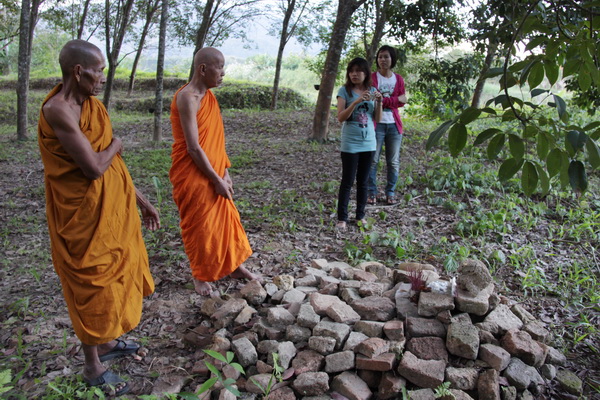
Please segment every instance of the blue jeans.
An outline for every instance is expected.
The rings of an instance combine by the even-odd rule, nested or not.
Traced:
[[[377,146],[371,169],[369,175],[369,189],[368,187],[369,196],[376,196],[378,191],[376,178],[377,176],[377,168],[383,145],[385,144],[386,167],[387,173],[387,184],[385,188],[385,196],[393,196],[396,189],[398,179],[400,162],[400,155],[402,140],[402,135],[398,133],[397,126],[393,123],[378,123],[376,127],[376,134]]]
[[[348,221],[348,206],[352,187],[355,179],[357,184],[357,197],[356,220],[360,220],[364,218],[368,194],[367,190],[368,186],[368,176],[373,157],[374,152],[369,152],[351,153],[341,152],[342,166],[342,178],[339,190],[338,201],[338,221]]]

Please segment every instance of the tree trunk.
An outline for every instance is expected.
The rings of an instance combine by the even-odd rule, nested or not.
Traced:
[[[383,39],[385,25],[387,22],[387,9],[389,5],[390,0],[384,0],[382,5],[380,0],[374,0],[376,13],[375,14],[376,19],[375,28],[373,32],[373,36],[370,44],[365,48],[366,58],[369,66],[372,66],[375,60],[376,53],[379,47],[382,37]]]
[[[487,73],[491,66],[495,57],[498,46],[498,43],[491,43],[488,47],[487,52],[482,69],[480,73],[480,76],[476,84],[473,94],[471,105],[471,107],[478,108],[479,106],[485,83],[486,80],[485,75]]]
[[[137,66],[140,60],[146,38],[152,24],[152,20],[158,8],[158,0],[154,1],[155,2],[148,4],[148,8],[146,14],[146,20],[144,24],[138,45],[131,72],[129,80],[128,87],[127,96],[130,97],[133,90]]]
[[[156,76],[156,91],[153,140],[156,142],[161,141],[162,137],[162,125],[163,103],[163,89],[164,67],[164,63],[166,47],[166,34],[168,18],[168,10],[169,0],[162,0],[162,6],[159,33],[159,43]]]
[[[29,0],[22,0],[21,6],[20,25],[19,44],[18,67],[17,102],[17,140],[25,140],[27,137],[27,128],[28,124],[27,115],[27,107],[29,84],[29,68],[31,55],[29,42],[30,38],[31,14],[31,4]]]
[[[107,50],[106,52],[107,56],[108,66],[107,78],[103,100],[104,105],[108,109],[110,105],[110,101],[112,92],[112,88],[117,67],[119,63],[118,59],[126,31],[127,26],[130,21],[129,19],[134,0],[126,0],[122,8],[117,11],[117,15],[115,23],[115,33],[113,39],[112,50],[110,43],[110,23],[109,19],[110,11],[110,0],[105,0],[105,22]]]
[[[195,55],[204,45],[208,31],[208,30],[212,24],[211,17],[214,0],[207,0],[203,11],[203,15],[201,24],[197,32],[196,39],[195,47],[193,55]],[[194,72],[194,64],[192,58],[192,63],[190,68],[189,81],[192,77]]]
[[[278,92],[280,76],[282,61],[284,50],[289,38],[288,31],[289,22],[293,13],[295,6],[295,0],[289,0],[283,21],[276,63],[275,73],[271,105],[271,110],[275,110],[277,108],[278,96]]]
[[[328,136],[329,117],[332,100],[332,94],[334,89],[338,67],[342,52],[346,35],[350,24],[352,15],[366,0],[339,0],[338,11],[331,38],[329,43],[328,50],[320,84],[318,97],[314,116],[311,140],[322,142],[326,140]]]
[[[83,7],[84,6],[81,18],[80,19],[77,34],[77,39],[82,39],[83,32],[87,15],[87,14],[89,7],[90,0],[85,0],[84,3]]]

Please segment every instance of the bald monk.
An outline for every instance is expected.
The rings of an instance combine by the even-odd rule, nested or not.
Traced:
[[[140,321],[143,297],[153,293],[154,285],[149,269],[148,259],[141,233],[141,223],[136,204],[140,209],[145,226],[152,231],[160,225],[158,212],[135,187],[121,156],[123,148],[121,140],[113,137],[111,125],[106,109],[96,97],[106,80],[103,71],[105,67],[104,57],[98,48],[86,41],[74,40],[65,44],[60,53],[59,60],[62,72],[62,82],[52,90],[43,103],[38,126],[38,141],[45,172],[46,208],[53,263],[60,280],[74,330],[81,342],[85,358],[83,374],[84,381],[91,386],[111,385],[119,396],[130,389],[123,379],[103,366],[101,362],[136,352],[140,344],[117,338],[136,327]]]
[[[177,92],[171,104],[171,119],[174,141],[172,148],[172,165],[169,176],[173,186],[173,196],[180,213],[180,224],[185,251],[189,260],[196,292],[202,295],[211,295],[212,289],[210,283],[229,275],[234,278],[261,279],[241,265],[252,252],[238,212],[232,200],[234,192],[231,178],[227,170],[231,165],[225,150],[224,128],[218,102],[210,89],[221,85],[224,74],[224,58],[221,52],[213,48],[201,48],[194,57],[194,72],[191,81]]]

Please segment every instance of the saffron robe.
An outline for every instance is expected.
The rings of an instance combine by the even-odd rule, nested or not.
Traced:
[[[142,307],[142,297],[153,293],[154,285],[149,268],[148,258],[141,233],[141,223],[136,204],[135,189],[128,171],[120,155],[116,155],[108,169],[98,179],[92,180],[86,178],[82,171],[64,149],[41,111],[38,126],[38,142],[44,167],[46,196],[46,210],[54,268],[60,278],[64,295],[75,333],[84,344],[93,345],[106,343],[133,329],[140,322]],[[107,148],[112,140],[112,128],[105,106],[93,96],[83,102],[79,125],[82,132],[88,139],[94,151],[99,152]],[[58,84],[44,100],[44,104],[61,89]]]
[[[193,277],[198,280],[212,282],[230,274],[238,268],[252,253],[249,242],[241,222],[239,213],[233,201],[217,194],[212,183],[198,168],[188,153],[177,105],[177,91],[171,105],[171,121],[174,140],[172,147],[172,165],[169,174],[173,187],[173,197],[179,210],[180,224],[185,251],[188,257]],[[219,176],[223,177],[226,169],[231,165],[225,149],[224,127],[217,99],[211,91],[207,89],[196,116],[198,131],[198,143],[206,154],[213,168]]]

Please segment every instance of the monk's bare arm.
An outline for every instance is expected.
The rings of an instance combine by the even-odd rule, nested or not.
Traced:
[[[43,112],[46,119],[56,134],[58,139],[65,150],[73,159],[88,179],[95,180],[102,176],[112,162],[114,156],[122,151],[122,143],[120,139],[114,138],[109,146],[104,150],[100,152],[94,152],[89,141],[80,130],[79,125],[79,113],[64,102],[53,102],[49,101],[43,108]]]
[[[160,220],[158,211],[155,208],[139,190],[135,187],[136,198],[136,202],[141,211],[142,215],[142,220],[144,224],[149,230],[154,231],[160,228]]]
[[[177,106],[180,114],[180,118],[188,153],[200,171],[213,183],[216,193],[224,197],[232,199],[233,191],[231,186],[226,180],[219,176],[212,166],[206,154],[198,142],[198,129],[196,115],[199,108],[203,96],[195,93],[186,92],[182,90],[177,97]]]

